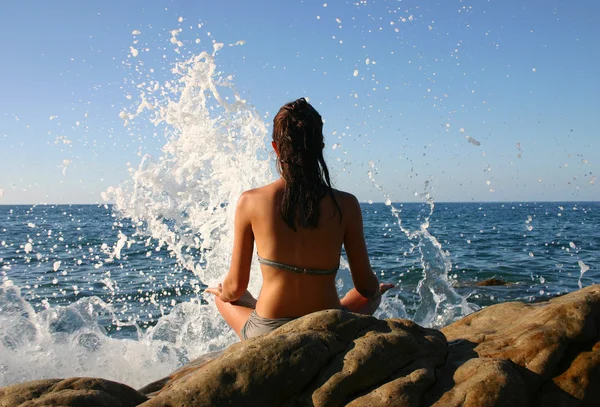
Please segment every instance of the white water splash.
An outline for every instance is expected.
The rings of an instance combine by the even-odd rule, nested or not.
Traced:
[[[112,306],[95,297],[84,298],[67,306],[56,306],[37,312],[22,297],[19,289],[9,280],[0,285],[0,353],[2,357],[0,364],[0,387],[14,383],[46,378],[83,376],[100,377],[127,383],[132,386],[139,387],[167,374],[202,353],[194,353],[193,349],[214,348],[214,344],[203,343],[195,330],[211,328],[196,322],[192,303],[181,304],[174,308],[170,316],[161,320],[158,325],[144,333],[138,330],[138,339],[118,339],[109,337],[99,321],[112,320],[121,327],[135,325],[116,321]],[[189,315],[185,324],[176,319],[186,311]]]
[[[62,172],[63,176],[67,174],[66,173],[68,167],[71,163],[71,160],[65,159],[64,159],[62,163],[63,164],[62,168]]]
[[[156,239],[159,247],[166,246],[182,266],[192,271],[205,283],[217,283],[227,270],[232,246],[233,232],[232,228],[236,202],[243,191],[271,182],[273,178],[265,149],[266,127],[256,111],[233,91],[233,102],[226,101],[219,92],[232,92],[232,86],[227,79],[216,72],[215,55],[204,52],[174,66],[173,73],[178,78],[177,85],[170,85],[169,92],[179,95],[179,100],[166,100],[146,94],[140,94],[140,103],[153,111],[152,124],[164,127],[169,140],[162,148],[162,155],[156,158],[146,154],[132,176],[132,182],[105,191],[104,198],[115,200],[114,209],[123,217],[132,219],[138,226],[138,232]],[[127,115],[130,121],[144,111],[139,109],[135,113]]]
[[[578,265],[580,268],[580,275],[578,281],[578,285],[580,290],[582,287],[582,280],[584,273],[588,271],[591,268],[581,260],[578,261]]]
[[[121,259],[121,251],[126,245],[128,249],[131,246],[133,242],[128,240],[127,236],[122,231],[118,231],[118,239],[114,246],[110,249],[106,243],[102,244],[101,248],[104,254],[105,254],[109,257],[104,262],[111,262],[115,259]]]
[[[428,327],[442,327],[454,321],[479,309],[476,304],[470,303],[453,288],[448,276],[452,269],[449,253],[443,250],[442,246],[436,238],[428,232],[429,220],[433,213],[435,205],[429,191],[429,182],[425,182],[425,191],[419,196],[429,207],[429,213],[422,221],[418,230],[411,230],[404,226],[400,216],[401,210],[393,205],[389,196],[381,186],[375,182],[375,166],[371,161],[369,165],[371,169],[368,173],[369,178],[374,186],[384,194],[386,206],[390,207],[392,215],[396,218],[398,226],[410,241],[418,241],[412,250],[417,248],[421,255],[420,259],[423,270],[423,277],[416,288],[420,298],[415,314],[412,319],[419,324]]]

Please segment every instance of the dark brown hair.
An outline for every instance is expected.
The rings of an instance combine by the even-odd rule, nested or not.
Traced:
[[[279,156],[277,167],[285,183],[285,188],[280,204],[280,213],[282,218],[289,227],[295,231],[297,226],[305,228],[317,228],[320,212],[320,201],[326,194],[330,195],[341,218],[341,209],[334,196],[332,188],[328,169],[323,156],[323,124],[321,116],[303,97],[283,106],[274,118],[273,133],[273,140],[277,145]]]

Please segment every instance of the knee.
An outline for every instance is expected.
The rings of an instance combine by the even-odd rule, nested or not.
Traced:
[[[219,311],[224,307],[226,303],[219,298],[221,297],[215,296],[214,301],[216,306]]]

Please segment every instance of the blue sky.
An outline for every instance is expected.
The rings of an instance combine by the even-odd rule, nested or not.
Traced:
[[[155,67],[154,79],[169,79],[169,67],[178,59],[212,48],[211,40],[231,44],[243,39],[245,45],[223,48],[216,59],[221,70],[232,75],[236,88],[269,122],[281,104],[301,96],[308,97],[325,119],[326,154],[338,188],[352,191],[362,200],[384,201],[366,176],[371,161],[377,169],[377,180],[396,201],[414,201],[428,180],[436,201],[600,200],[599,171],[600,81],[596,78],[600,59],[600,29],[592,17],[599,15],[600,3],[593,1],[516,0],[374,1],[187,1],[80,2],[4,1],[0,15],[0,90],[0,204],[73,203],[103,202],[99,193],[128,179],[127,163],[139,164],[138,151],[158,155],[162,139],[131,134],[117,115],[133,101],[126,98],[137,78],[136,62]],[[169,31],[182,28],[178,38],[186,44],[179,55],[172,50]],[[129,50],[134,45],[141,53],[134,61]],[[136,132],[153,132],[151,126],[140,126]]]

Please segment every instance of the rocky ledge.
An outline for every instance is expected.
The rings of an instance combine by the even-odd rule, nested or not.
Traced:
[[[600,406],[600,284],[572,293],[534,304],[512,302],[491,306],[439,330],[423,328],[410,321],[397,319],[383,320],[332,310],[312,314],[287,324],[272,333],[233,345],[221,353],[208,355],[178,370],[168,377],[136,391],[124,385],[100,379],[82,378],[42,380],[0,388],[0,407],[69,406],[153,407],[230,406],[550,406]]]

